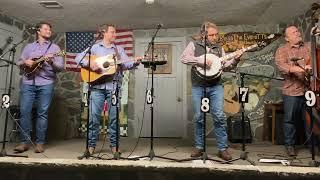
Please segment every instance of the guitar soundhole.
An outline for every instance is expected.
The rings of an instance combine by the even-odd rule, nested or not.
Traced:
[[[103,65],[104,68],[108,68],[110,65],[110,63],[108,62],[104,62]]]

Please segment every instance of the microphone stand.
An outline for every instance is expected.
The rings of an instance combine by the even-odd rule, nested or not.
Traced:
[[[138,160],[138,158],[129,158],[121,157],[121,152],[119,152],[120,131],[120,121],[119,114],[121,102],[120,99],[120,85],[119,85],[121,81],[120,80],[120,75],[122,75],[122,69],[121,64],[120,66],[116,66],[116,72],[114,76],[113,83],[113,89],[115,84],[115,89],[113,93],[112,94],[111,102],[111,106],[116,106],[116,152],[114,153],[112,158],[105,159],[108,160],[120,160],[118,159],[127,160]],[[114,56],[114,62],[115,66],[117,64],[116,59]],[[116,46],[115,48],[117,48]]]
[[[209,103],[208,109],[206,110],[201,109],[201,110],[203,114],[203,120],[204,122],[202,132],[203,136],[202,137],[203,145],[203,149],[202,156],[200,157],[188,158],[179,160],[179,162],[189,161],[194,160],[203,160],[203,162],[204,164],[206,160],[210,160],[216,162],[222,163],[225,162],[220,160],[209,158],[206,151],[207,144],[206,146],[206,120],[207,120],[206,116],[207,112],[210,112],[210,100],[207,95],[207,86],[203,86],[203,98],[202,96],[200,100],[201,104],[206,98],[208,101],[208,105]],[[204,58],[204,76],[206,76],[207,66],[206,61],[207,63],[207,46],[208,48],[207,39],[207,31],[205,31],[204,38],[204,51],[205,49]]]
[[[245,128],[245,119],[244,110],[245,112],[244,106],[245,102],[239,98],[239,100],[241,104],[241,127],[242,145],[242,150],[239,158],[227,161],[227,163],[233,162],[239,160],[243,160],[248,162],[252,165],[255,165],[255,163],[251,160],[248,158],[248,153],[246,150]],[[250,73],[239,72],[240,76],[240,88],[244,88],[244,80],[245,76],[250,76],[254,77],[267,78],[277,80],[285,80],[282,78],[265,76],[263,75],[250,74]],[[249,127],[250,129],[251,127],[250,122],[248,119]],[[228,71],[232,73],[236,73],[238,72],[232,71]],[[240,95],[240,92],[239,93]],[[250,131],[251,133],[251,130]]]
[[[147,103],[151,105],[150,107],[151,119],[151,125],[150,130],[151,128],[150,149],[148,155],[140,156],[134,158],[136,159],[145,158],[148,157],[152,162],[153,158],[167,159],[165,160],[177,161],[176,159],[160,156],[155,155],[154,150],[154,131],[153,133],[154,128],[153,123],[154,125],[154,72],[156,69],[157,64],[156,63],[154,60],[154,41],[156,36],[158,32],[162,26],[163,25],[159,24],[158,23],[156,31],[153,36],[149,44],[148,45],[147,52],[151,49],[151,59],[152,61],[146,64],[145,63],[145,67],[150,67],[151,69],[151,80],[152,78],[151,85],[151,102]]]
[[[17,65],[17,64],[9,60],[8,60],[1,58],[0,57],[0,61],[6,62],[7,64],[16,65]],[[9,65],[5,65],[3,66],[7,66]]]
[[[23,41],[24,43],[24,39],[21,40],[21,41],[16,44],[15,44],[5,53],[0,56],[0,58],[1,60],[6,62],[11,65],[10,73],[9,86],[7,95],[10,97],[11,95],[13,71],[13,65],[17,65],[14,62],[15,59],[16,47],[22,43]],[[17,155],[7,154],[6,151],[6,142],[7,142],[6,138],[7,130],[9,115],[8,109],[7,108],[6,114],[5,121],[3,138],[2,143],[2,148],[0,153],[0,157],[6,157],[4,156],[15,157],[25,157],[27,158],[29,156],[21,155]],[[2,58],[6,53],[10,52],[9,55],[9,59],[12,61],[5,60]],[[7,77],[8,75],[8,68],[7,70]],[[15,123],[17,123],[16,120]]]
[[[87,101],[88,107],[88,111],[86,124],[87,128],[86,139],[86,148],[84,153],[82,154],[84,155],[79,156],[78,159],[81,160],[84,158],[88,159],[90,157],[98,158],[99,159],[104,159],[101,157],[97,157],[90,154],[89,149],[89,131],[90,131],[89,127],[90,119],[89,121],[90,115],[90,105],[91,107],[90,98],[92,88],[92,84],[90,83],[91,67],[90,68],[91,62],[91,50],[93,46],[98,40],[100,37],[101,36],[97,36],[91,43],[90,41],[86,44],[90,46],[88,47],[86,52],[81,59],[78,64],[80,65],[82,61],[83,61],[87,54],[88,56],[88,80],[89,78],[88,86]]]
[[[8,67],[10,65],[1,65],[0,67]]]

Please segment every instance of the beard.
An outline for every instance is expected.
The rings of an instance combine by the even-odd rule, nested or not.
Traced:
[[[302,37],[297,37],[294,41],[295,43],[293,44],[298,44],[296,45],[303,43]]]

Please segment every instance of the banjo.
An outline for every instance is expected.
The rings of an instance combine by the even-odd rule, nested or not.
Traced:
[[[223,70],[223,66],[224,62],[233,58],[237,56],[238,53],[242,53],[246,51],[248,51],[257,47],[258,47],[258,44],[254,44],[245,48],[243,48],[232,53],[230,53],[222,57],[219,57],[213,54],[206,54],[206,58],[212,60],[212,62],[211,66],[207,66],[206,73],[205,72],[203,67],[196,66],[192,66],[192,69],[191,69],[197,77],[198,78],[205,80],[213,80],[221,76]],[[205,55],[203,55],[199,57],[203,59],[204,59]]]

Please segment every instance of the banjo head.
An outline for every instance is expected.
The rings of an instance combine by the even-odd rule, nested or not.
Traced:
[[[221,67],[222,69],[221,59],[217,56],[213,54],[206,54],[206,60],[207,59],[213,60],[212,61],[212,63],[210,67],[206,69],[206,75],[205,75],[204,68],[200,67],[197,66],[196,69],[199,73],[206,76],[213,76],[215,77],[221,74]],[[204,56],[203,54],[202,56],[199,57],[203,59],[204,59],[205,54]]]

